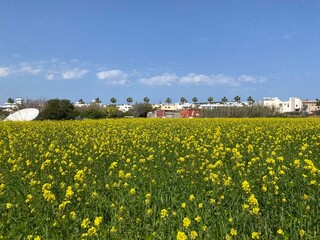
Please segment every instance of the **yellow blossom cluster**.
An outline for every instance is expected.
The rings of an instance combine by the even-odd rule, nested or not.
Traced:
[[[320,123],[318,118],[288,119],[129,119],[70,121],[0,122],[0,238],[11,239],[197,239],[320,239],[318,215],[320,211],[319,200],[320,176]]]

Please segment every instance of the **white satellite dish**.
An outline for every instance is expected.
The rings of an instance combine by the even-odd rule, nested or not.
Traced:
[[[9,115],[5,120],[6,121],[29,121],[33,120],[38,116],[39,112],[39,110],[35,108],[27,108],[15,112]]]

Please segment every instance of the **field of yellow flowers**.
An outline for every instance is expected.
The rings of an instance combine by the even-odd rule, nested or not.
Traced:
[[[207,239],[320,239],[320,119],[123,119],[119,120],[80,121],[6,122],[0,122],[0,239]]]

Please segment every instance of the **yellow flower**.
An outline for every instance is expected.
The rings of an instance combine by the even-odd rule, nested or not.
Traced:
[[[187,236],[184,232],[180,231],[178,231],[176,238],[176,240],[187,240],[188,237]]]
[[[250,185],[248,181],[244,180],[242,183],[242,189],[247,193],[251,192],[250,191]]]
[[[71,214],[70,215],[71,219],[73,219],[73,221],[76,217],[76,213],[73,211],[69,213]]]
[[[305,232],[302,228],[299,232],[299,234],[302,238],[305,234]]]
[[[71,199],[74,194],[73,189],[72,191],[72,186],[68,186],[66,192],[65,196],[66,196],[67,199]]]
[[[260,233],[258,232],[252,232],[251,234],[251,238],[254,239],[260,239]]]
[[[113,225],[112,228],[110,230],[111,233],[115,233],[117,231],[115,227]]]
[[[90,222],[89,218],[86,218],[85,220],[84,218],[81,224],[82,229],[83,228],[87,228],[89,226]]]
[[[187,228],[190,226],[191,222],[192,221],[188,218],[186,216],[183,220],[183,225],[186,229]]]
[[[277,233],[282,236],[284,235],[284,231],[280,228],[281,229],[278,229]]]
[[[184,202],[181,204],[182,209],[183,208],[185,208],[187,204]]]
[[[195,197],[192,193],[189,197],[190,202],[191,201],[194,201]]]
[[[168,213],[166,209],[162,209],[161,212],[160,216],[162,219],[168,217]]]
[[[88,232],[88,236],[97,236],[97,232],[95,227],[91,227],[90,229],[89,227],[87,234]]]
[[[194,231],[191,231],[190,235],[192,240],[193,239],[194,239],[198,237],[198,233],[197,232],[193,230]]]
[[[74,177],[75,182],[76,181],[83,182],[84,180],[84,171],[83,170],[79,170],[79,172],[78,170]]]
[[[212,198],[210,199],[210,203],[214,205],[215,203],[216,205],[216,200]]]
[[[101,216],[97,217],[96,217],[94,221],[94,225],[96,226],[99,226],[102,222],[103,221],[103,217]]]
[[[201,217],[199,216],[198,215],[195,219],[195,221],[200,222],[201,221]]]
[[[150,216],[153,212],[154,211],[150,208],[147,209],[147,214]]]
[[[230,230],[230,234],[233,236],[236,236],[237,234],[237,230],[233,228]]]
[[[135,188],[131,188],[130,190],[130,194],[133,195],[136,193],[136,189]]]
[[[6,203],[6,209],[10,209],[12,206],[12,204],[10,203]]]

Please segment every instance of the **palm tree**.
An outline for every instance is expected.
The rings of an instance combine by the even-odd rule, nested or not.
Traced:
[[[241,97],[240,99],[240,95],[239,97],[238,95],[234,97],[234,101],[240,103]]]
[[[145,102],[143,103],[147,103],[145,104],[149,103],[150,99],[148,97],[144,97],[143,101]]]
[[[228,102],[228,99],[224,96],[221,100],[222,103],[225,104]]]
[[[193,97],[192,100],[192,101],[194,104],[198,103],[198,101],[197,97]]]
[[[133,101],[134,100],[130,97],[129,96],[126,100],[128,104],[131,104]]]
[[[110,99],[110,101],[113,105],[114,104],[117,102],[117,99],[113,97]]]
[[[208,100],[209,104],[212,104],[214,100],[213,97],[210,96],[207,100]]]
[[[165,102],[168,104],[170,104],[172,102],[171,98],[166,98]]]
[[[247,100],[247,101],[249,105],[253,105],[253,104],[255,101],[250,95]]]
[[[187,99],[183,97],[181,97],[180,100],[181,104],[183,104],[187,102]]]
[[[99,103],[100,105],[101,101],[99,97],[98,97],[95,99],[95,103]]]

